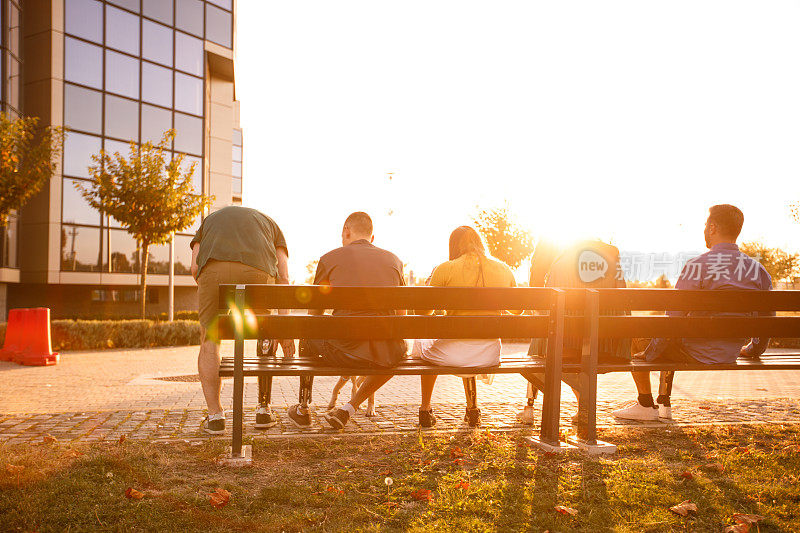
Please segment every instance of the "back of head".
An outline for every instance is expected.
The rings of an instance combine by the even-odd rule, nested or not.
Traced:
[[[475,229],[469,226],[460,226],[451,233],[449,241],[449,259],[454,260],[469,252],[473,252],[481,256],[486,256],[485,248],[482,239]]]
[[[712,206],[709,210],[709,215],[708,220],[714,224],[721,235],[733,241],[737,239],[743,226],[744,218],[742,211],[738,208],[729,204],[720,204]]]
[[[348,216],[344,224],[344,227],[349,229],[352,235],[355,236],[367,239],[371,238],[373,234],[373,223],[371,218],[366,212],[354,212]]]

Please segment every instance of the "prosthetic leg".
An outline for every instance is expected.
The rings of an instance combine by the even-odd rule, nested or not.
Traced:
[[[532,425],[535,423],[534,410],[534,404],[538,394],[538,389],[536,388],[529,382],[527,388],[527,403],[523,410],[517,414],[517,419],[521,424],[528,425]]]
[[[258,407],[265,407],[268,411],[271,403],[272,381],[272,376],[258,376]],[[257,357],[274,357],[277,351],[278,342],[275,340],[263,339],[259,339],[257,346]]]
[[[480,425],[480,410],[477,406],[477,391],[476,378],[474,377],[463,378],[463,381],[467,405],[466,409],[465,420],[470,427],[476,427]]]

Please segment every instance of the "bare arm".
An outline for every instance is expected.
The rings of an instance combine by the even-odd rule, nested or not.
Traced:
[[[200,246],[200,242],[193,244],[192,251],[191,266],[190,268],[192,276],[196,281],[199,274],[199,270],[197,260],[199,252]]]

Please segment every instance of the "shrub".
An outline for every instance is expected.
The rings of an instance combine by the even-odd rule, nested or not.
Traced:
[[[108,320],[100,321],[78,320],[55,320],[50,323],[53,349],[58,351],[69,350],[83,350],[121,348],[143,348],[161,346],[177,346],[194,345],[200,343],[201,328],[198,322],[184,320],[171,322],[157,322],[146,320]]]

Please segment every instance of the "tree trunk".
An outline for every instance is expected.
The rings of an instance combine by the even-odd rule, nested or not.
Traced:
[[[140,280],[141,312],[141,319],[146,319],[146,282],[149,258],[149,243],[143,240],[141,250],[141,276]]]

